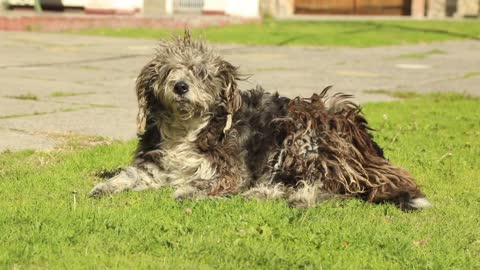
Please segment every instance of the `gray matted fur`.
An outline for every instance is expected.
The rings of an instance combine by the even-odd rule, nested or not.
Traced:
[[[108,181],[96,185],[89,195],[96,197],[128,190],[138,190],[171,186],[175,188],[174,198],[179,199],[197,199],[240,194],[246,198],[273,199],[285,198],[293,205],[299,207],[312,207],[330,197],[356,197],[371,202],[391,202],[403,209],[427,208],[430,204],[407,171],[392,164],[384,158],[382,149],[374,142],[365,119],[358,106],[349,101],[350,96],[341,94],[328,95],[328,89],[307,99],[303,98],[290,99],[266,92],[259,87],[248,91],[240,91],[236,85],[240,77],[238,69],[207,47],[203,41],[193,40],[187,31],[184,36],[162,41],[155,56],[141,71],[136,86],[139,108],[137,120],[139,141],[133,163]]]

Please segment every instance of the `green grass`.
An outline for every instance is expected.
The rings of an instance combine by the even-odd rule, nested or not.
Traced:
[[[152,191],[126,193],[98,200],[87,198],[86,194],[98,180],[94,175],[99,172],[128,164],[136,142],[118,143],[46,153],[30,151],[0,153],[0,269],[102,269],[106,268],[137,269],[151,268],[156,269],[480,269],[480,194],[478,186],[480,177],[480,100],[453,94],[432,94],[394,102],[365,104],[364,110],[372,126],[377,129],[376,139],[384,148],[390,161],[410,169],[435,207],[420,212],[404,213],[390,205],[374,205],[355,200],[327,202],[313,209],[304,210],[292,209],[283,201],[264,202],[246,201],[238,197],[215,200],[177,202],[171,199],[172,191],[168,189]],[[77,191],[77,206],[73,204],[73,191]]]
[[[442,50],[437,49],[433,49],[428,51],[419,53],[411,53],[399,55],[397,58],[402,59],[424,59],[432,55],[446,54],[446,52]]]
[[[480,39],[480,21],[476,20],[456,21],[411,21],[407,20],[399,21],[312,21],[277,20],[268,19],[261,23],[254,24],[234,25],[223,27],[212,27],[204,29],[194,29],[193,33],[213,42],[251,44],[278,45],[315,45],[338,46],[367,47],[384,45],[407,44],[462,39]],[[83,30],[73,30],[68,33],[121,37],[146,38],[163,38],[171,35],[173,30],[156,28],[95,28]],[[176,30],[180,34],[184,30]]]

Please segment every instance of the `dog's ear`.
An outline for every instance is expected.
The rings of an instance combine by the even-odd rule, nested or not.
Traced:
[[[137,78],[136,83],[136,91],[138,104],[137,125],[137,134],[140,135],[144,134],[146,127],[148,111],[149,111],[148,104],[148,95],[152,94],[153,81],[155,78],[153,77],[154,71],[154,63],[149,63],[141,70],[140,74]]]
[[[237,80],[241,80],[241,76],[238,71],[238,68],[234,66],[225,60],[221,60],[219,64],[218,74],[222,81],[223,89],[221,89],[221,96],[225,103],[227,111],[227,121],[224,129],[224,133],[230,129],[232,122],[233,114],[240,109],[242,105],[242,101],[239,90],[237,84]]]
[[[218,75],[222,78],[223,88],[221,91],[221,95],[227,105],[227,109],[228,113],[232,114],[239,110],[242,104],[241,95],[240,97],[240,92],[237,85],[237,80],[241,80],[241,76],[238,71],[238,68],[234,66],[225,60],[221,60],[218,71]]]
[[[184,31],[183,41],[185,45],[190,44],[191,42],[191,34],[189,29],[187,28],[185,28]]]

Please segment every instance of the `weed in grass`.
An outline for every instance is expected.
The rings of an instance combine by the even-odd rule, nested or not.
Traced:
[[[37,31],[37,32],[42,30],[43,29],[39,26],[35,25],[27,25],[26,27],[26,31],[29,32],[33,32]]]
[[[95,92],[71,92],[59,91],[55,91],[50,94],[51,97],[68,97],[72,96],[87,95],[95,94]]]
[[[437,49],[434,49],[432,50],[420,53],[411,53],[399,55],[399,56],[395,58],[399,59],[424,59],[430,56],[435,55],[446,54],[446,51],[441,50]]]
[[[104,84],[100,82],[87,81],[83,80],[78,80],[80,81],[72,81],[75,83],[81,85],[89,85],[104,86]]]
[[[259,68],[255,69],[255,72],[263,72],[280,71],[286,71],[290,70],[289,68],[285,67],[269,67],[265,68]]]
[[[480,160],[480,99],[455,94],[431,94],[407,100],[364,104],[364,111],[372,127],[380,130],[373,134],[391,161],[408,169],[415,177],[435,207],[424,211],[405,213],[388,204],[373,205],[356,200],[332,200],[312,209],[303,210],[290,208],[285,201],[248,201],[236,196],[226,199],[195,201],[176,201],[171,198],[172,189],[165,189],[124,193],[99,200],[90,199],[86,195],[98,179],[94,172],[107,171],[129,164],[137,142],[104,144],[77,148],[71,151],[56,151],[49,153],[49,162],[38,165],[40,157],[47,158],[45,152],[25,151],[0,153],[0,258],[0,268],[67,268],[71,269],[102,268],[230,269],[234,268],[245,269],[480,269],[480,241],[480,193],[478,187]],[[75,201],[72,191],[78,192]]]
[[[470,78],[480,76],[480,72],[471,72],[466,74],[461,78],[467,79],[468,78]]]
[[[97,108],[118,108],[118,106],[110,104],[88,104],[92,107]]]
[[[408,91],[396,91],[391,93],[391,96],[396,98],[407,99],[418,98],[420,95],[419,96],[418,92]]]
[[[87,70],[99,70],[100,68],[96,66],[88,65],[83,65],[79,66],[79,68]]]
[[[18,114],[6,115],[2,115],[1,114],[0,119],[3,119],[18,118],[23,117],[36,116],[48,114],[56,112],[57,111],[45,112],[36,112],[36,111],[32,113]]]
[[[42,112],[37,112],[21,114],[4,115],[0,115],[0,119],[20,118],[21,117],[39,116],[41,115],[52,114],[60,112],[69,112],[81,110],[88,108],[86,107],[78,107],[76,108],[65,108],[57,110]]]
[[[30,93],[26,93],[28,94],[23,94],[15,96],[7,96],[5,97],[10,98],[22,100],[35,100],[33,101],[39,100],[38,96],[35,95]]]
[[[375,94],[386,95],[390,96],[393,91],[384,89],[370,89],[368,90],[364,90],[361,92],[368,94]]]
[[[38,81],[55,81],[58,79],[54,78],[49,78],[37,76],[31,76],[30,74],[26,75],[24,74],[20,74],[16,76],[19,78],[26,79],[32,79]]]
[[[480,76],[480,72],[468,72],[470,73],[466,73],[466,74],[454,77],[449,77],[451,78],[438,80],[435,82],[440,82],[454,80],[458,80],[467,79],[475,77]]]
[[[382,89],[374,89],[370,90],[367,90],[361,91],[367,94],[380,94],[390,96],[395,98],[406,99],[410,99],[415,98],[422,97],[422,95],[416,92],[410,91],[393,91]]]

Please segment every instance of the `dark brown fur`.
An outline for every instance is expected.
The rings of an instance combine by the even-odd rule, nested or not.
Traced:
[[[227,112],[219,106],[208,126],[200,134],[197,140],[198,149],[211,159],[222,176],[216,184],[210,188],[210,195],[234,194],[256,184],[261,177],[271,179],[273,185],[280,183],[287,187],[295,188],[301,182],[313,183],[320,181],[323,185],[322,190],[327,193],[356,197],[375,203],[386,201],[390,201],[402,208],[408,208],[407,204],[411,198],[425,197],[415,183],[413,177],[405,170],[392,164],[384,158],[382,149],[374,142],[369,127],[358,106],[349,101],[350,96],[338,94],[328,98],[328,88],[319,95],[315,94],[310,98],[296,98],[292,100],[267,93],[260,89],[242,92],[243,105],[236,115],[234,124],[228,134],[223,134],[222,130],[225,125]],[[284,160],[277,161],[282,151]],[[280,167],[274,167],[279,161]]]
[[[330,98],[326,97],[328,88],[319,95],[314,94],[310,99],[296,98],[289,103],[287,118],[275,119],[278,132],[286,136],[279,149],[284,152],[283,160],[278,171],[272,171],[275,175],[274,180],[283,182],[288,185],[297,185],[299,181],[313,182],[318,181],[323,182],[323,190],[329,193],[360,197],[370,202],[392,201],[403,207],[412,198],[425,197],[418,188],[410,174],[402,168],[392,165],[383,157],[383,153],[368,132],[370,129],[358,106],[350,102],[347,95],[337,94]],[[331,101],[327,108],[325,100]],[[278,150],[273,156],[280,155]]]

